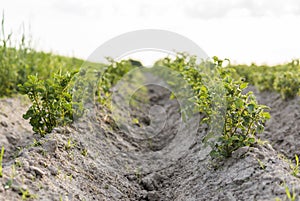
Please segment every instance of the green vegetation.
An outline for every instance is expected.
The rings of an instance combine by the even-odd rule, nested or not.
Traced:
[[[290,167],[292,171],[291,174],[296,177],[298,176],[299,172],[299,159],[297,155],[295,155],[295,160],[296,164],[294,166],[291,161],[290,163]]]
[[[222,68],[222,61],[215,57],[213,61],[205,61],[200,64],[196,64],[196,57],[191,56],[184,54],[178,54],[175,60],[167,58],[160,60],[157,64],[170,68],[179,72],[192,88],[195,97],[192,97],[199,109],[199,112],[206,116],[201,123],[208,123],[211,127],[210,133],[205,140],[207,143],[209,138],[215,138],[217,139],[209,144],[213,147],[212,156],[220,156],[229,157],[232,152],[243,146],[250,146],[256,143],[255,134],[263,131],[265,121],[270,117],[266,110],[267,106],[259,105],[251,92],[244,94],[241,92],[247,87],[247,83],[233,79],[231,75],[232,71],[230,68]],[[81,69],[74,84],[72,79],[76,73],[54,74],[46,80],[42,80],[35,76],[28,76],[28,80],[23,85],[19,85],[19,91],[24,94],[27,94],[32,102],[32,105],[23,117],[29,119],[34,131],[43,135],[52,131],[53,128],[59,125],[65,125],[72,122],[74,114],[72,106],[76,105],[82,109],[82,102],[73,102],[75,96],[79,94],[82,96],[78,100],[86,99],[90,101],[94,101],[90,95],[94,93],[97,97],[96,99],[100,104],[109,108],[111,93],[111,89],[126,73],[135,68],[129,60],[125,60],[118,62],[112,61],[105,68],[101,68],[102,72],[94,68],[86,69]],[[102,75],[95,88],[91,83],[98,75]],[[224,116],[224,119],[215,119],[219,115]],[[216,133],[221,126],[222,133]],[[80,77],[87,79],[93,78],[88,82]],[[91,88],[93,91],[83,94]],[[75,94],[71,89],[75,86]],[[218,122],[224,120],[223,125]],[[81,116],[80,112],[76,111]]]
[[[289,188],[286,184],[284,184],[285,188],[286,195],[289,201],[296,201],[297,195],[296,197],[297,193],[296,195],[295,190],[296,189],[292,188],[292,193]]]
[[[59,125],[65,125],[72,122],[73,116],[72,107],[73,103],[72,101],[72,97],[69,91],[69,84],[71,80],[75,73],[67,73],[64,75],[60,75],[54,74],[53,78],[50,78],[46,80],[40,80],[35,76],[32,75],[28,76],[28,80],[23,85],[19,85],[19,89],[20,93],[28,95],[28,96],[32,103],[32,106],[28,110],[23,116],[26,119],[30,119],[30,123],[33,127],[33,131],[37,132],[43,135],[52,131],[53,128]]]
[[[0,97],[5,96],[9,96],[19,91],[18,86],[20,84],[24,84],[27,80],[29,75],[35,75],[39,79],[44,80],[53,77],[54,73],[60,72],[63,74],[69,71],[78,70],[81,65],[83,61],[79,59],[75,58],[70,58],[62,56],[54,55],[52,53],[38,52],[34,50],[31,46],[31,41],[26,39],[24,34],[20,37],[19,42],[13,42],[19,37],[14,35],[11,33],[7,34],[4,28],[5,22],[3,14],[1,23],[0,44]]]
[[[14,163],[11,167],[11,172],[10,177],[6,182],[4,185],[4,189],[8,189],[11,188],[12,185],[14,181],[17,174],[15,166],[15,165]]]
[[[231,75],[231,69],[227,68],[222,68],[222,61],[215,56],[213,62],[207,61],[200,64],[196,64],[196,58],[183,54],[179,54],[174,61],[167,58],[160,61],[159,64],[170,68],[179,71],[192,88],[194,92],[196,103],[199,109],[199,112],[205,115],[205,117],[202,121],[202,123],[208,123],[211,131],[205,140],[206,142],[211,138],[215,138],[217,139],[210,143],[213,149],[211,155],[215,157],[222,156],[227,157],[231,156],[231,153],[241,147],[246,146],[250,146],[256,143],[255,134],[263,131],[265,121],[270,118],[269,113],[265,111],[267,107],[263,105],[259,105],[256,100],[254,95],[250,92],[243,94],[243,90],[248,86],[246,82],[234,80]],[[225,119],[218,119],[219,116],[223,116]],[[221,130],[222,134],[215,133]],[[220,129],[216,128],[219,126],[224,127]],[[223,120],[225,124],[219,124]]]
[[[66,149],[64,150],[69,150],[73,148],[75,146],[75,142],[74,144],[72,140],[70,137],[64,147]]]
[[[17,93],[27,94],[33,104],[24,116],[25,119],[29,119],[34,131],[39,133],[42,135],[52,130],[56,125],[64,125],[72,121],[72,98],[69,93],[67,86],[77,70],[78,70],[83,62],[82,60],[75,58],[71,58],[55,55],[51,53],[39,52],[35,51],[31,46],[31,41],[26,39],[24,33],[21,37],[20,42],[13,42],[12,33],[6,34],[4,27],[4,14],[1,23],[0,43],[0,97],[5,96],[10,96]]]
[[[97,87],[98,102],[103,105],[110,107],[109,105],[111,96],[111,88],[127,73],[131,70],[138,67],[132,64],[132,60],[123,60],[119,62],[114,61],[114,60],[109,58],[108,61],[110,62],[105,68],[104,72],[103,72],[98,84]]]
[[[254,64],[249,66],[243,65],[232,66],[236,71],[233,76],[236,78],[241,78],[253,85],[255,85],[259,90],[264,91],[266,90],[271,91],[275,91],[281,94],[282,99],[287,99],[292,98],[300,94],[300,90],[299,92],[300,86],[300,69],[299,60],[294,60],[291,62],[286,64],[274,66],[258,66]]]
[[[50,132],[57,126],[64,126],[72,122],[76,118],[84,115],[88,104],[94,102],[110,110],[112,87],[127,73],[133,69],[141,67],[141,63],[131,60],[123,60],[118,63],[108,58],[108,64],[98,64],[86,62],[81,66],[82,60],[54,55],[50,53],[38,52],[30,48],[30,41],[25,40],[24,34],[21,38],[20,43],[12,44],[12,33],[6,35],[4,28],[4,16],[2,22],[0,53],[0,96],[9,96],[15,93],[26,94],[33,103],[23,117],[29,119],[34,131],[43,135]],[[291,98],[299,94],[300,77],[299,79],[300,62],[296,60],[288,64],[270,67],[266,66],[246,65],[231,66],[229,61],[228,67],[223,67],[224,61],[216,57],[209,61],[196,62],[196,57],[180,52],[175,59],[164,58],[155,63],[168,68],[179,73],[190,86],[194,96],[188,98],[198,107],[197,112],[205,116],[200,122],[210,125],[209,132],[204,141],[212,147],[211,156],[230,157],[232,152],[243,146],[251,146],[257,142],[256,134],[263,131],[265,121],[270,118],[267,107],[258,104],[252,92],[244,93],[249,83],[256,86],[261,90],[273,90],[279,92],[284,99]],[[182,108],[183,115],[191,115],[185,113],[189,108]],[[133,116],[133,123],[139,123],[138,119]]]
[[[38,197],[34,194],[31,194],[28,189],[22,190],[24,189],[20,189],[22,196],[21,195],[22,200],[32,199],[36,199]]]
[[[4,153],[4,146],[2,146],[0,156],[0,177],[4,176],[3,175],[3,174],[2,167],[3,169],[2,164]]]

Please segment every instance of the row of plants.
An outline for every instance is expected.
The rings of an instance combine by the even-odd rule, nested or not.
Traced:
[[[270,108],[258,104],[255,97],[252,92],[242,93],[246,89],[248,84],[244,81],[232,77],[233,70],[229,68],[222,68],[223,61],[214,56],[213,61],[204,61],[198,65],[196,61],[198,58],[184,54],[180,54],[173,60],[166,58],[160,61],[159,64],[170,68],[179,71],[183,77],[193,89],[195,102],[197,105],[200,113],[204,114],[205,118],[201,119],[201,123],[207,123],[210,127],[209,131],[203,142],[208,143],[212,148],[211,155],[215,157],[221,156],[226,157],[231,156],[232,152],[243,146],[253,146],[256,142],[255,134],[263,132],[265,121],[270,118],[270,114],[266,111]]]
[[[211,153],[214,156],[222,156],[229,157],[233,151],[243,146],[250,146],[256,143],[255,134],[263,131],[265,121],[270,117],[268,112],[265,111],[268,107],[258,104],[251,91],[244,95],[243,91],[247,86],[246,82],[232,78],[232,71],[227,68],[221,67],[221,62],[216,57],[214,61],[206,61],[199,64],[196,63],[196,58],[185,54],[178,54],[175,59],[165,58],[155,64],[167,67],[180,73],[185,81],[186,80],[191,87],[194,95],[193,100],[198,108],[198,112],[202,113],[205,117],[201,122],[210,125],[210,131],[204,141],[209,143],[213,149]],[[98,69],[89,66],[83,69],[78,73],[70,73],[55,75],[46,80],[39,79],[35,76],[29,76],[27,81],[23,85],[19,85],[20,92],[28,95],[33,104],[24,116],[24,118],[29,119],[34,131],[43,135],[49,132],[58,125],[64,125],[73,121],[74,114],[74,105],[81,105],[81,108],[85,108],[85,103],[90,102],[97,101],[102,105],[108,105],[112,92],[111,88],[128,72],[136,67],[128,59],[118,62],[111,61],[110,64]],[[85,95],[83,93],[93,89]],[[91,93],[96,97],[90,97]],[[75,100],[73,96],[79,96]],[[95,82],[98,77],[100,79]],[[85,98],[90,100],[82,100]]]
[[[111,60],[111,64],[107,65],[86,62],[79,71],[53,73],[48,79],[41,79],[34,75],[29,75],[26,82],[17,86],[20,93],[28,96],[32,104],[23,116],[24,119],[29,119],[34,132],[44,135],[51,132],[56,126],[64,126],[73,122],[73,120],[81,117],[87,113],[90,107],[97,103],[105,107],[109,107],[109,102],[111,94],[111,88],[125,74],[134,67],[129,60],[124,60],[119,62],[115,62]]]
[[[19,44],[12,44],[12,34],[5,35],[4,26],[4,19],[3,17],[0,39],[2,43],[0,47],[0,96],[9,96],[15,93],[27,94],[32,104],[24,116],[25,119],[29,119],[34,131],[43,135],[52,131],[54,127],[71,123],[74,119],[83,115],[88,104],[95,102],[109,108],[110,99],[112,94],[112,87],[128,72],[141,66],[139,62],[131,60],[116,62],[110,59],[108,64],[83,63],[80,59],[57,56],[50,53],[38,52],[33,49],[23,35]],[[245,76],[247,82],[254,83],[258,82],[254,72],[263,72],[262,68],[258,70],[240,66],[229,68],[222,68],[223,61],[216,57],[211,61],[204,61],[197,63],[196,57],[181,53],[177,55],[175,59],[164,58],[155,63],[180,73],[182,77],[191,86],[193,93],[191,99],[197,107],[199,112],[205,116],[200,122],[210,125],[210,130],[204,141],[210,144],[213,150],[211,155],[229,157],[233,151],[243,146],[250,146],[256,143],[255,134],[261,132],[264,127],[264,122],[270,117],[266,111],[267,107],[258,104],[254,96],[251,92],[244,94],[243,90],[247,87],[247,83],[239,78]],[[288,94],[286,85],[285,81],[294,76],[290,71],[290,74],[279,73],[285,78],[280,79],[276,77],[276,86]],[[299,68],[299,63],[294,62],[289,69]],[[278,71],[283,71],[283,67],[278,67]],[[267,79],[272,80],[271,72]]]
[[[233,75],[237,78],[241,78],[253,85],[257,87],[260,91],[275,91],[279,93],[283,99],[287,99],[292,98],[300,94],[300,69],[299,60],[293,60],[292,62],[281,65],[271,66],[259,66],[254,64],[250,65],[242,65],[230,66],[235,69],[235,74]]]
[[[156,65],[164,66],[180,73],[183,79],[187,81],[192,88],[194,97],[192,99],[197,107],[199,112],[206,117],[200,121],[209,125],[210,129],[208,134],[204,141],[210,144],[212,148],[211,155],[228,157],[238,148],[244,146],[250,146],[256,143],[255,134],[263,131],[265,121],[270,117],[266,106],[258,104],[252,92],[244,94],[243,90],[247,87],[247,83],[239,79],[237,80],[232,77],[232,70],[221,66],[222,61],[215,57],[213,61],[207,61],[197,64],[196,57],[190,56],[186,54],[178,54],[175,59],[165,58],[157,62]],[[41,79],[36,76],[29,76],[27,81],[19,86],[20,93],[27,94],[32,102],[32,105],[24,116],[24,118],[29,119],[34,131],[43,135],[50,132],[55,127],[59,125],[65,125],[72,122],[75,116],[83,115],[87,103],[97,102],[104,106],[109,106],[110,99],[112,92],[112,87],[128,72],[133,69],[138,67],[129,60],[125,60],[117,62],[111,60],[110,64],[100,66],[87,65],[78,72],[54,74],[45,80]]]

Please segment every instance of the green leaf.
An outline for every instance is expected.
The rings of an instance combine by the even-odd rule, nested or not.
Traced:
[[[247,107],[249,112],[252,113],[254,111],[255,105],[253,104],[248,104],[248,106]]]
[[[271,117],[270,113],[268,112],[263,112],[262,115],[265,119],[270,119]]]
[[[248,84],[249,83],[243,83],[240,85],[240,89],[242,89],[242,90],[246,88],[247,88]]]

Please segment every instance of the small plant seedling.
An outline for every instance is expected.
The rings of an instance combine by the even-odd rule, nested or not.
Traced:
[[[41,146],[43,144],[41,142],[35,139],[33,139],[33,143],[32,146],[35,147]]]
[[[263,162],[258,158],[256,158],[260,166],[260,168],[264,170],[266,168]]]
[[[18,167],[22,167],[23,164],[22,163],[20,160],[16,159],[15,161],[15,165]]]
[[[10,177],[9,181],[8,179],[7,181],[4,185],[4,189],[8,189],[11,188],[13,181],[14,180],[16,176],[16,171],[15,166],[13,163]]]
[[[71,138],[69,138],[67,144],[65,144],[65,150],[69,150],[75,146],[75,144],[73,143]]]
[[[292,170],[291,174],[296,177],[298,176],[299,172],[299,159],[297,155],[295,155],[295,159],[296,163],[294,166],[291,162],[290,167]]]
[[[7,181],[4,185],[4,189],[6,190],[10,188],[12,185],[12,181],[13,183],[12,179],[11,179],[7,180]]]
[[[16,168],[15,169],[15,164],[12,165],[11,179],[14,180],[14,179],[17,175]]]
[[[137,118],[133,118],[132,121],[133,124],[139,125],[139,120]]]
[[[293,188],[291,193],[289,188],[285,183],[285,189],[286,195],[289,201],[296,201],[296,196],[295,189]]]
[[[88,150],[87,149],[83,149],[81,152],[81,153],[83,156],[87,156],[88,154]]]
[[[4,153],[4,146],[2,146],[0,156],[0,177],[4,176],[3,175],[2,164]]]
[[[28,189],[25,190],[21,189],[20,190],[22,194],[22,200],[32,199],[36,199],[38,197],[36,195],[32,194],[28,191]]]

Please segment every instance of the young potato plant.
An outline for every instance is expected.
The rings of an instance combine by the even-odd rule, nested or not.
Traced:
[[[217,57],[214,58],[215,70],[218,71],[220,82],[220,86],[224,86],[224,91],[217,90],[218,93],[214,93],[214,85],[209,92],[208,88],[208,95],[212,101],[211,105],[216,108],[209,108],[209,114],[213,114],[207,118],[212,122],[216,121],[215,116],[222,115],[224,116],[224,123],[221,135],[212,134],[212,136],[217,136],[215,140],[211,144],[212,150],[210,154],[214,157],[230,157],[233,151],[234,151],[241,147],[247,146],[251,146],[256,143],[255,134],[263,132],[265,121],[270,118],[270,114],[266,111],[268,107],[257,103],[256,99],[252,92],[243,93],[244,89],[246,89],[248,84],[241,80],[236,80],[231,77],[232,70],[225,68],[221,68],[219,60]],[[216,100],[217,94],[223,94],[218,98]],[[211,126],[219,126],[216,123]],[[223,106],[221,101],[225,102]],[[225,108],[221,108],[225,105]],[[220,112],[216,114],[219,110]]]
[[[28,76],[28,80],[22,85],[19,85],[19,90],[22,94],[26,94],[29,98],[31,100],[32,104],[28,110],[23,116],[25,119],[29,119],[34,131],[43,135],[52,131],[53,128],[59,125],[65,125],[71,122],[73,118],[72,107],[72,97],[69,91],[68,87],[70,82],[72,78],[76,72],[71,73],[67,73],[64,75],[59,74],[55,74],[53,79],[41,80],[36,77],[32,75]]]
[[[234,77],[241,77],[246,79],[246,81],[255,86],[261,91],[266,91],[264,90],[272,91],[276,91],[281,94],[282,99],[287,100],[285,99],[293,98],[299,94],[300,82],[300,73],[299,75],[300,69],[299,60],[294,60],[290,63],[274,66],[259,66],[255,65],[247,66],[243,65],[235,66],[230,66],[236,70]]]
[[[300,73],[298,72],[285,72],[283,73],[278,73],[274,81],[274,89],[281,94],[281,97],[286,100],[287,99],[295,97],[298,93],[300,88]]]
[[[245,88],[247,87],[247,83],[242,82],[233,80],[230,76],[226,76],[223,81],[226,91],[225,95],[227,108],[226,109],[224,126],[222,135],[217,139],[217,143],[213,146],[213,150],[210,154],[214,156],[219,156],[219,155],[227,157],[231,156],[232,152],[243,146],[250,146],[257,142],[256,141],[255,135],[262,132],[264,129],[264,124],[266,120],[270,118],[270,114],[264,111],[269,108],[263,105],[259,105],[256,100],[252,92],[249,92],[245,94],[242,93]]]
[[[227,157],[231,156],[232,152],[243,146],[251,146],[256,143],[255,134],[263,131],[265,121],[270,118],[269,113],[264,111],[268,109],[268,107],[258,104],[252,92],[245,94],[242,92],[247,86],[246,82],[234,80],[231,75],[232,71],[231,69],[221,67],[222,63],[220,59],[214,56],[214,61],[205,61],[199,65],[196,64],[196,58],[184,54],[180,54],[173,60],[166,58],[157,62],[161,65],[171,68],[180,72],[185,80],[189,83],[194,92],[195,103],[198,107],[200,113],[204,114],[206,116],[201,121],[201,123],[206,123],[212,127],[209,132],[204,141],[208,142],[210,138],[217,136],[215,140],[209,142],[212,148],[211,156],[216,157],[222,156]],[[216,132],[220,130],[222,130],[221,136]],[[223,119],[224,125],[220,124]],[[222,115],[224,119],[220,118]]]
[[[109,63],[111,64],[107,65],[102,75],[101,74],[101,79],[99,80],[98,87],[96,92],[98,96],[98,101],[101,105],[105,105],[109,108],[110,99],[112,90],[112,88],[123,76],[131,70],[139,66],[141,66],[141,63],[137,61],[131,60],[123,60],[119,62],[117,62],[110,58],[108,58]]]

